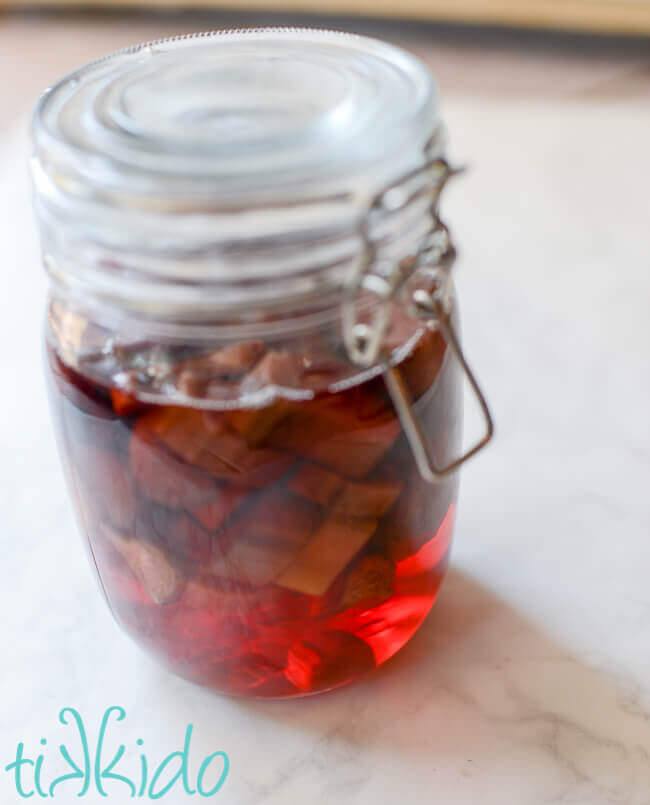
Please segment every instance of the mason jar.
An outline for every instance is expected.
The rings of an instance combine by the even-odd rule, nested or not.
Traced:
[[[377,40],[320,30],[258,29],[179,37],[129,48],[80,68],[43,94],[34,115],[32,175],[43,262],[50,279],[45,330],[48,382],[54,425],[71,498],[103,593],[116,620],[129,635],[178,674],[226,693],[259,697],[297,696],[334,688],[382,664],[405,644],[423,622],[436,597],[448,563],[460,464],[490,438],[492,428],[486,405],[466,364],[456,334],[458,312],[450,276],[455,251],[439,213],[439,196],[450,175],[435,85],[426,67],[409,53]],[[467,377],[486,415],[487,434],[469,453],[461,455],[462,377]]]

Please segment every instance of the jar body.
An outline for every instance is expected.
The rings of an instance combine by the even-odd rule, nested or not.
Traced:
[[[142,338],[119,344],[84,312],[71,311],[60,298],[50,304],[46,330],[47,370],[52,412],[71,497],[108,605],[120,625],[142,646],[182,676],[228,694],[259,697],[297,696],[334,688],[383,663],[409,640],[433,605],[447,565],[457,492],[457,476],[430,485],[421,478],[380,371],[341,381],[351,369],[330,329],[311,338],[286,337],[282,344],[262,338],[196,345],[179,341],[162,346]],[[388,336],[408,344],[397,363],[434,456],[444,461],[459,453],[461,433],[460,371],[443,336],[396,309]],[[259,391],[255,405],[238,403],[240,389]],[[154,395],[141,391],[158,376]]]

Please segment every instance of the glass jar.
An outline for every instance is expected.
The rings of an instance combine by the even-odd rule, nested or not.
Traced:
[[[449,275],[454,250],[438,214],[438,197],[449,175],[433,79],[419,60],[385,43],[345,34],[311,30],[265,29],[211,33],[156,42],[118,52],[71,73],[43,96],[34,114],[32,171],[44,264],[51,280],[46,323],[47,370],[54,423],[71,497],[108,605],[123,629],[177,673],[226,693],[263,697],[294,696],[331,689],[384,662],[412,637],[433,604],[447,565],[456,501],[462,414],[461,381],[466,364],[454,333],[456,310]]]

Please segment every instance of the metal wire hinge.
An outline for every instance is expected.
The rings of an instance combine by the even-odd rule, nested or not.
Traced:
[[[459,171],[451,169],[445,159],[435,158],[405,175],[384,189],[373,198],[360,222],[359,232],[363,245],[363,252],[359,265],[346,290],[342,310],[344,339],[350,359],[359,366],[368,367],[378,362],[382,365],[386,385],[413,453],[420,474],[427,482],[436,483],[457,470],[464,462],[479,451],[491,440],[494,430],[493,421],[485,396],[468,364],[451,321],[453,290],[451,272],[456,255],[448,230],[439,217],[438,209],[440,195],[448,179]],[[478,442],[459,457],[444,466],[436,466],[400,371],[398,367],[391,365],[382,345],[390,323],[390,304],[403,293],[408,279],[423,270],[430,281],[431,291],[420,288],[412,292],[409,308],[414,315],[440,330],[453,354],[458,360],[482,411],[485,423],[485,434]],[[430,215],[432,224],[412,258],[387,266],[378,259],[377,244],[371,235],[372,218],[379,211],[390,213],[398,212],[423,194],[431,196]],[[359,295],[365,292],[377,298],[369,322],[357,321]]]

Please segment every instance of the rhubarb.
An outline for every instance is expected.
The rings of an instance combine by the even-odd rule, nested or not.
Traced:
[[[343,519],[336,517],[329,517],[276,580],[277,584],[292,590],[316,596],[323,595],[352,558],[369,540],[376,528],[378,521],[371,519]]]
[[[103,532],[117,552],[121,555],[127,565],[155,603],[160,605],[173,603],[181,598],[184,586],[184,579],[165,551],[150,542],[130,538],[105,526]]]

